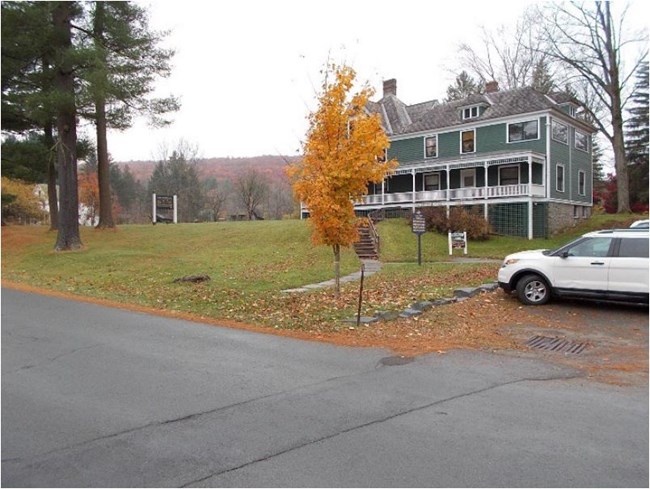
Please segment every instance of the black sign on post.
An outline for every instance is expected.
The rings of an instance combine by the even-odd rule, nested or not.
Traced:
[[[416,234],[418,239],[418,265],[421,265],[421,237],[426,231],[426,221],[423,215],[419,209],[413,214],[412,227],[412,232]]]

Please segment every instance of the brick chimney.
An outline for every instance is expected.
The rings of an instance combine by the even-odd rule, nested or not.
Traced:
[[[499,90],[499,86],[497,81],[491,81],[486,83],[485,88],[485,93],[491,93],[498,92]]]
[[[390,79],[388,80],[384,80],[383,83],[383,97],[387,97],[385,96],[390,95],[396,96],[397,87],[396,80],[397,79]]]

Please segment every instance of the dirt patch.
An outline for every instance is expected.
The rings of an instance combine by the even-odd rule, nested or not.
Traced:
[[[343,346],[387,348],[400,355],[411,356],[435,352],[443,353],[452,349],[473,349],[542,359],[582,370],[588,378],[603,382],[625,385],[648,385],[648,308],[597,303],[558,301],[545,306],[523,307],[516,299],[498,291],[481,294],[465,301],[434,308],[417,317],[378,322],[358,327],[351,325],[336,329],[316,327],[310,330],[292,330],[205,317],[193,314],[126,304],[40,289],[20,284],[3,281],[3,285],[25,291],[203,323],[312,341],[325,342]],[[586,349],[579,354],[543,351],[524,345],[534,335],[565,338],[571,341],[588,343]]]

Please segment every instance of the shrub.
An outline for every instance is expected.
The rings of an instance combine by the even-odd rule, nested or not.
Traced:
[[[446,234],[449,232],[459,232],[463,231],[467,232],[468,239],[479,240],[488,240],[490,236],[490,228],[489,224],[484,218],[482,214],[473,213],[459,207],[451,208],[448,218],[446,209],[442,207],[429,207],[420,209],[425,219],[427,231],[433,231],[442,234]],[[409,224],[412,224],[412,215],[408,217]]]

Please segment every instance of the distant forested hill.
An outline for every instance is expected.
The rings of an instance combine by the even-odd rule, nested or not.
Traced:
[[[213,177],[219,180],[233,180],[236,175],[243,170],[252,167],[269,177],[269,180],[275,182],[288,180],[284,172],[288,162],[292,163],[299,160],[299,157],[291,157],[267,155],[251,157],[228,157],[199,159],[196,164],[198,168],[201,178]],[[153,161],[126,161],[114,163],[122,169],[128,166],[129,170],[135,179],[146,185],[157,163]]]

